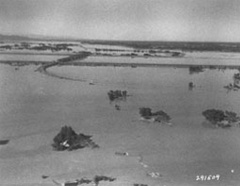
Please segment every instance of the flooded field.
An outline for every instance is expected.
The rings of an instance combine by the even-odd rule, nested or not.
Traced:
[[[55,66],[47,69],[48,72],[56,75],[56,77],[50,77],[35,71],[37,67],[31,65],[20,68],[16,71],[12,66],[0,64],[0,86],[1,90],[0,99],[1,108],[0,113],[0,139],[10,139],[9,144],[0,147],[0,177],[1,183],[8,186],[13,185],[53,185],[51,179],[43,180],[41,175],[48,175],[57,180],[66,180],[95,175],[109,174],[117,179],[114,185],[131,185],[136,182],[146,183],[151,186],[166,185],[166,186],[207,185],[239,185],[240,163],[240,129],[238,125],[228,129],[215,128],[206,122],[202,114],[204,110],[213,108],[234,111],[239,115],[240,99],[240,91],[228,91],[224,87],[233,81],[233,74],[240,72],[235,69],[206,69],[202,72],[196,73],[190,73],[189,68],[161,67],[139,67],[135,68],[127,67],[98,67],[70,66]],[[101,147],[95,150],[81,149],[70,152],[57,152],[52,150],[51,145],[53,138],[64,124],[72,127],[77,131],[92,135],[94,140]],[[224,65],[238,64],[237,60],[231,59],[203,59],[179,58],[159,59],[99,57],[89,57],[82,61],[101,62],[130,62],[172,64],[204,64]],[[171,116],[171,125],[140,121],[139,107],[149,107],[155,110],[163,110]],[[110,102],[107,95],[108,90],[127,90],[130,96],[124,101]],[[115,151],[128,152],[129,157],[121,157],[115,156]],[[199,180],[200,176],[211,176],[220,176],[210,180]],[[119,104],[121,110],[115,110],[114,105]],[[189,82],[195,84],[194,88],[189,89]],[[67,79],[76,79],[72,81]]]
[[[183,57],[168,57],[164,58],[152,57],[146,58],[148,57],[134,57],[130,59],[131,64],[132,63],[142,63],[163,64],[177,64],[198,65],[239,65],[240,54],[236,53],[232,53],[202,52],[194,52],[192,53],[188,53]],[[112,63],[129,63],[129,57],[117,57],[111,56],[113,57],[97,56],[89,56],[89,57],[81,61],[84,62],[94,62],[99,63],[103,62]]]
[[[53,61],[64,57],[67,55],[37,55],[31,54],[33,55],[19,54],[0,54],[0,60],[3,61],[12,61],[10,60],[15,61]]]

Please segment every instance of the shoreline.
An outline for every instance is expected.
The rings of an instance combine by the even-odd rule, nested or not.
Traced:
[[[72,78],[57,75],[48,71],[47,68],[48,69],[55,66],[75,66],[98,67],[126,67],[135,68],[139,67],[146,68],[191,68],[191,67],[195,68],[200,67],[203,69],[217,69],[221,70],[230,69],[240,69],[240,65],[234,65],[236,64],[229,65],[217,64],[219,65],[213,64],[190,64],[184,63],[186,64],[172,63],[173,62],[167,63],[145,63],[147,62],[142,63],[130,62],[131,63],[121,62],[102,62],[82,61],[90,56],[97,57],[89,52],[84,52],[83,50],[83,52],[76,54],[70,55],[66,57],[61,58],[56,61],[24,61],[0,60],[0,64],[5,64],[13,66],[18,67],[29,65],[40,65],[35,71],[35,72],[39,72],[48,76],[60,79],[75,81],[86,82],[88,81],[86,79]],[[111,56],[120,58],[122,56]],[[167,58],[178,58],[176,57],[165,57]],[[129,56],[130,60],[133,58]],[[147,58],[151,58],[153,57],[149,57]],[[145,58],[147,57],[142,57]]]
[[[204,68],[212,68],[210,67],[236,69],[240,68],[240,64],[238,65],[227,65],[217,64],[219,65],[211,64],[210,65],[204,64],[188,64],[168,63],[170,64],[162,63],[132,63],[112,62],[70,62],[64,63],[60,62],[44,61],[28,61],[8,60],[0,60],[0,64],[5,64],[9,65],[16,66],[35,65],[46,65],[45,69],[58,65],[59,66],[97,66],[104,66],[123,67],[133,67],[131,68],[140,67],[167,67],[180,68],[184,68],[200,66]]]
[[[1,54],[8,55],[49,55],[64,56],[68,56],[72,54],[73,53],[50,53],[36,52],[12,52],[0,51],[0,56]]]
[[[167,63],[169,64],[163,63],[134,63],[112,62],[83,62],[80,60],[87,58],[88,56],[83,55],[81,59],[77,61],[76,60],[63,62],[65,61],[16,61],[0,60],[0,64],[4,64],[8,65],[13,66],[16,68],[24,66],[32,65],[36,65],[39,66],[35,71],[35,72],[39,72],[45,75],[56,78],[61,79],[67,80],[84,82],[88,82],[88,80],[84,79],[66,77],[57,75],[48,71],[49,68],[57,66],[59,67],[67,66],[71,66],[92,67],[117,67],[134,68],[132,69],[139,68],[191,68],[200,67],[203,69],[217,69],[221,70],[230,69],[240,69],[240,65],[225,65],[219,64],[217,65],[213,64],[209,65],[203,64],[202,65],[198,64],[187,64]],[[65,58],[60,58],[63,59]]]

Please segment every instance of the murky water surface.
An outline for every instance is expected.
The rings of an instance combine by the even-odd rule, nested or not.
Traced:
[[[36,177],[32,172],[40,173],[45,170],[44,165],[47,165],[48,157],[52,152],[50,145],[53,137],[63,125],[70,125],[77,131],[93,135],[103,149],[126,151],[135,156],[142,155],[144,163],[149,166],[145,171],[152,172],[159,172],[172,184],[176,183],[190,185],[237,185],[240,181],[239,175],[240,171],[240,128],[234,127],[227,129],[214,129],[206,123],[201,113],[205,110],[212,108],[234,111],[240,115],[240,92],[235,91],[229,92],[223,87],[233,81],[233,74],[239,72],[235,70],[211,70],[207,69],[202,73],[190,74],[188,68],[180,68],[166,67],[162,68],[99,67],[61,66],[49,68],[48,71],[58,76],[86,80],[86,82],[72,81],[50,77],[35,71],[36,66],[25,66],[16,71],[14,67],[0,64],[0,139],[10,139],[9,145],[0,147],[0,179],[6,183],[10,179],[15,180],[27,179],[28,175]],[[153,111],[163,110],[171,116],[172,126],[155,123],[147,123],[139,121],[138,107],[150,107]],[[130,95],[126,101],[118,102],[121,107],[120,111],[115,110],[114,103],[110,103],[107,96],[107,91],[116,89],[127,90]],[[215,175],[220,174],[220,180],[202,181],[196,181],[197,175]],[[185,59],[154,59],[169,64],[172,60],[181,62]],[[189,82],[193,82],[197,86],[190,91],[188,87]],[[201,64],[210,63],[203,59],[198,59],[197,63]],[[29,169],[30,164],[35,166],[34,170]],[[225,59],[221,63],[232,63]],[[58,169],[57,165],[52,165],[52,169]],[[127,62],[133,62],[129,57]],[[95,59],[91,56],[88,60]],[[136,58],[134,62],[141,59]],[[88,83],[93,82],[93,86]]]

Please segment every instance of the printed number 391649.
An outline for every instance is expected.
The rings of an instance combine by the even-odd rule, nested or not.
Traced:
[[[215,180],[219,180],[220,179],[220,175],[216,174],[218,175],[197,175],[196,177],[196,181],[206,181]]]

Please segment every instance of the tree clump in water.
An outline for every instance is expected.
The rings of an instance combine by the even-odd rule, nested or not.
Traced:
[[[233,78],[235,79],[233,80],[237,80],[240,81],[240,73],[235,73],[237,74],[234,74]]]
[[[167,113],[161,110],[156,112],[152,112],[151,108],[143,107],[141,108],[139,108],[139,113],[143,119],[156,121],[157,122],[170,122],[171,118]]]
[[[240,86],[236,83],[232,83],[234,84],[230,83],[227,85],[223,87],[229,91],[233,91],[232,90],[234,91],[238,91],[240,88]]]
[[[195,86],[193,82],[189,82],[188,86],[189,90],[192,90]]]
[[[189,73],[191,74],[204,72],[204,68],[201,66],[190,66],[189,69]]]
[[[133,186],[147,186],[149,185],[145,184],[134,183]]]
[[[100,181],[107,181],[112,182],[116,180],[116,178],[109,177],[105,176],[100,176],[96,175],[93,179],[93,183],[94,182],[96,186],[98,186]]]
[[[85,178],[77,179],[74,181],[68,181],[61,184],[62,183],[58,183],[58,182],[53,180],[54,182],[55,183],[59,185],[70,186],[78,186],[84,184],[84,185],[89,184],[93,185],[91,184],[93,183],[96,185],[94,186],[98,186],[101,181],[107,181],[112,182],[116,180],[116,178],[114,178],[106,176],[102,176],[96,175],[93,179],[89,179]]]
[[[215,126],[223,128],[227,128],[232,126],[232,124],[237,122],[240,121],[240,119],[235,112],[227,111],[218,110],[214,109],[209,109],[202,112],[202,114],[209,122]]]
[[[117,90],[113,91],[115,90],[110,90],[108,93],[109,100],[111,101],[123,99],[127,99],[125,98],[129,95],[127,95],[127,91],[126,90],[122,91],[121,90]]]
[[[98,148],[99,146],[95,143],[93,142],[91,138],[93,136],[82,134],[83,133],[77,134],[71,127],[65,126],[63,127],[62,127],[60,132],[54,137],[52,147],[55,149],[53,150],[62,151],[67,150],[69,151],[87,147],[94,148]]]
[[[227,85],[223,87],[229,91],[233,90],[234,91],[238,91],[240,88],[240,73],[237,73],[233,75],[233,83],[230,83]]]

